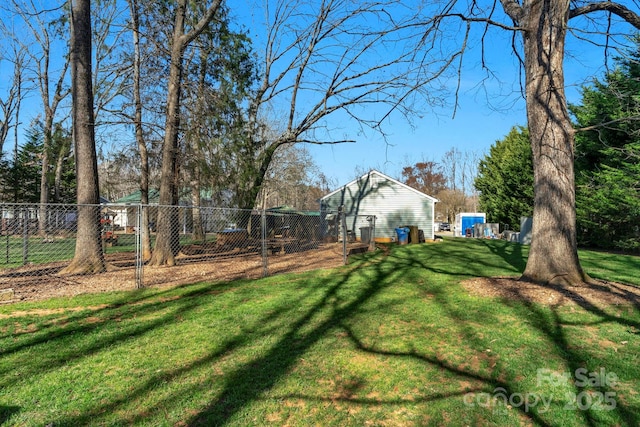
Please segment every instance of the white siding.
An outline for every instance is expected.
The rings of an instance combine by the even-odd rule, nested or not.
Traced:
[[[359,228],[370,225],[366,220],[367,215],[376,215],[375,232],[376,237],[396,237],[395,227],[414,225],[423,231],[426,239],[434,239],[434,207],[435,199],[411,188],[376,171],[371,172],[355,180],[321,199],[321,209],[325,212],[336,211],[339,205],[344,204],[348,219],[348,229],[354,230],[359,237],[360,233]],[[357,220],[353,215],[358,215]]]

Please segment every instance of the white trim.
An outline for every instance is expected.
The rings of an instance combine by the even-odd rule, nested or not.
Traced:
[[[394,183],[413,192],[422,197],[429,199],[435,203],[439,202],[439,200],[433,197],[411,187],[372,168],[368,173],[361,176],[344,185],[319,199],[324,200],[338,193],[348,187],[356,183],[373,174],[377,175]]]

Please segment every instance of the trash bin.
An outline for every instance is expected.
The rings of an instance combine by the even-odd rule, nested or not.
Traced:
[[[369,244],[371,239],[371,227],[367,226],[363,227],[360,227],[360,231],[361,241],[364,244]]]
[[[418,244],[419,242],[419,237],[418,226],[414,226],[410,225],[405,227],[409,229],[409,243],[414,244]]]
[[[397,234],[398,239],[398,243],[399,245],[403,245],[408,244],[409,232],[409,228],[403,227],[399,228],[396,228],[395,230]]]

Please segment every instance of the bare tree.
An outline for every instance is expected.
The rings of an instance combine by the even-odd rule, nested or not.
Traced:
[[[436,216],[442,218],[447,222],[454,223],[457,214],[466,211],[468,198],[462,191],[448,188],[439,192],[436,196],[439,201],[436,205]]]
[[[11,57],[0,58],[0,62],[11,62],[13,69],[13,73],[11,81],[8,87],[8,91],[4,96],[0,97],[0,157],[4,152],[4,146],[12,126],[17,133],[19,122],[20,108],[23,98],[27,91],[25,77],[27,54],[23,45],[17,45],[14,43],[11,47],[13,50]],[[3,26],[4,33],[8,32]]]
[[[55,47],[66,47],[66,40],[62,40],[62,31],[58,31],[64,20],[60,18],[62,11],[61,7],[45,11],[41,10],[33,3],[20,0],[11,0],[12,11],[15,15],[20,17],[30,35],[29,40],[35,40],[31,45],[22,41],[25,51],[29,56],[29,61],[33,64],[36,83],[42,100],[44,145],[42,155],[42,167],[40,183],[39,233],[46,233],[47,204],[49,200],[49,177],[52,164],[51,149],[54,127],[54,123],[60,104],[70,91],[64,85],[69,64],[69,58],[65,51],[54,54],[52,51]],[[52,63],[55,59],[61,59],[61,65],[56,69]],[[19,33],[14,37],[20,37]]]
[[[596,37],[604,37],[606,47],[621,40],[610,30],[624,23],[640,29],[640,16],[622,4],[614,2],[594,2],[562,0],[499,0],[508,22],[493,2],[468,1],[460,0],[441,5],[433,4],[424,22],[425,39],[431,43],[421,45],[429,55],[434,53],[433,39],[441,36],[445,30],[459,32],[461,50],[466,51],[471,44],[474,24],[480,26],[480,37],[476,39],[482,47],[481,66],[488,67],[485,58],[489,34],[494,29],[506,30],[512,34],[513,52],[520,61],[523,75],[528,124],[533,152],[535,197],[533,219],[532,243],[526,267],[521,279],[541,283],[553,283],[577,285],[590,280],[581,268],[577,251],[574,176],[574,132],[567,108],[564,71],[565,44],[570,22],[576,18],[600,15],[602,24],[598,31],[597,19],[575,21],[586,25],[582,33],[578,27],[571,31],[584,41],[597,44]],[[613,22],[613,17],[619,18],[619,22]],[[638,4],[629,2],[636,9]],[[460,50],[454,52],[460,57]]]
[[[478,195],[474,185],[478,173],[478,169],[482,156],[479,150],[466,150],[463,152],[462,169],[462,185],[463,191],[467,199],[468,210],[474,212],[477,210],[477,205]]]
[[[141,231],[142,259],[146,261],[151,258],[151,242],[149,228],[149,214],[147,206],[149,203],[149,181],[150,177],[149,162],[149,156],[143,128],[143,109],[141,85],[142,63],[139,6],[137,0],[128,0],[130,12],[131,28],[133,43],[133,62],[132,67],[133,73],[132,80],[133,78],[132,86],[134,110],[133,121],[135,132],[135,137],[140,159],[140,183],[139,185],[141,198],[140,203],[143,205],[141,215]]]
[[[415,110],[414,102],[422,94],[434,102],[438,101],[439,88],[435,84],[456,56],[440,60],[416,59],[415,46],[421,35],[415,33],[416,13],[414,6],[404,6],[402,1],[390,0],[353,2],[342,0],[324,0],[311,4],[306,1],[279,0],[265,4],[266,40],[262,48],[262,78],[250,110],[250,127],[246,153],[250,160],[245,177],[243,196],[237,202],[246,209],[253,206],[270,164],[279,147],[298,143],[329,144],[355,142],[355,134],[344,134],[339,123],[346,121],[356,123],[364,130],[372,129],[384,135],[384,128],[390,118],[409,118]]]
[[[301,210],[317,210],[319,206],[317,201],[329,188],[323,188],[322,178],[319,168],[314,163],[307,149],[302,146],[289,145],[278,151],[271,163],[258,197],[258,206],[263,209],[285,205]]]
[[[72,144],[72,137],[69,136],[67,131],[63,129],[59,122],[55,127],[53,136],[57,143],[56,145],[57,153],[53,153],[55,156],[54,175],[53,196],[54,202],[58,203],[62,202],[63,173],[68,160],[71,154]]]
[[[101,242],[100,230],[99,190],[97,161],[94,130],[94,111],[92,83],[92,50],[91,15],[90,10],[91,0],[71,0],[71,58],[73,135],[76,157],[78,214],[76,246],[73,261],[59,274],[81,274],[103,272],[106,268]]]
[[[463,156],[461,151],[455,147],[451,147],[443,156],[441,161],[446,179],[446,186],[451,190],[455,192],[464,190],[461,188],[461,179],[462,169],[461,165]]]
[[[178,205],[179,169],[179,155],[180,107],[184,52],[186,48],[209,24],[216,14],[223,0],[214,0],[208,7],[203,15],[189,32],[185,32],[185,25],[189,4],[188,0],[178,0],[174,12],[174,18],[173,37],[171,43],[171,55],[169,70],[165,132],[162,151],[162,165],[159,204],[163,207]],[[178,231],[177,211],[173,209],[160,209],[158,213],[157,232],[155,247],[149,265],[175,265],[175,255],[177,255]]]

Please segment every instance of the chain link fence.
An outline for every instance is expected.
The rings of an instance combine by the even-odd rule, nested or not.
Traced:
[[[256,210],[185,206],[129,205],[108,204],[95,206],[0,204],[0,291],[9,288],[15,293],[11,299],[24,299],[42,294],[51,295],[69,295],[93,291],[128,289],[146,286],[193,283],[200,281],[225,281],[243,278],[255,278],[289,272],[331,267],[346,263],[349,254],[375,248],[375,217],[349,217],[335,213],[323,214],[280,208]],[[88,209],[99,218],[99,239],[106,268],[105,272],[87,275],[60,274],[74,259],[80,234],[78,228],[78,214]]]

